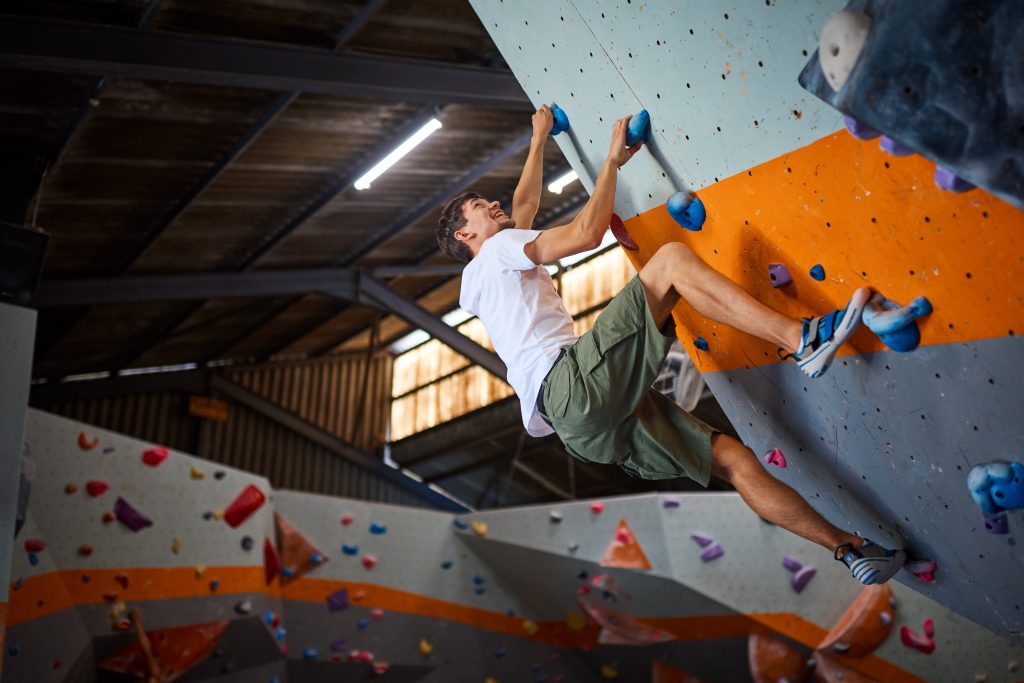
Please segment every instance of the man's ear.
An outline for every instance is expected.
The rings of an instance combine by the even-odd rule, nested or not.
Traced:
[[[463,242],[468,242],[473,237],[473,233],[467,232],[463,230],[458,230],[453,233],[453,237],[458,241]]]

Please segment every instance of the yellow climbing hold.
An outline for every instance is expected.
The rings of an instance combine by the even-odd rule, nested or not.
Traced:
[[[197,566],[195,569],[195,575],[197,579],[202,579],[205,574],[207,570],[207,566]]]
[[[192,466],[190,470],[190,475],[192,479],[197,480],[201,480],[205,478],[205,471],[201,470],[194,466]]]
[[[171,550],[173,554],[177,554],[180,552],[182,545],[182,540],[177,537],[172,538]]]
[[[570,630],[577,631],[581,630],[586,626],[587,620],[585,616],[577,612],[571,612],[566,615],[565,622]]]
[[[604,678],[609,679],[615,679],[618,675],[618,670],[614,666],[605,664],[607,665],[603,665],[601,671]]]
[[[214,519],[221,520],[224,518],[225,512],[224,510],[217,510],[212,512],[212,515]]]
[[[537,634],[539,630],[539,625],[535,621],[531,620],[525,620],[521,623],[524,630],[528,635],[532,636]]]
[[[472,529],[477,535],[482,537],[486,535],[488,531],[488,527],[486,523],[481,521],[475,521],[470,524]]]
[[[111,621],[118,621],[126,615],[127,611],[127,605],[122,601],[118,601],[112,605],[108,612],[108,615]]]
[[[419,643],[419,649],[422,655],[428,656],[433,653],[433,648],[430,642],[425,639],[421,639]]]

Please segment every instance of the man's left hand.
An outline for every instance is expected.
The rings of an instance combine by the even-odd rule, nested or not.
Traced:
[[[535,139],[546,139],[553,127],[553,116],[550,107],[543,103],[535,112],[532,117],[533,135]]]

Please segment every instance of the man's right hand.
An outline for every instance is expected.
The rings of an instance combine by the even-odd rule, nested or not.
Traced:
[[[607,161],[620,168],[633,157],[643,144],[641,140],[631,147],[626,148],[626,139],[628,124],[632,116],[630,115],[615,122],[612,127],[612,136]]]
[[[545,140],[552,130],[553,124],[553,116],[550,107],[543,103],[536,111],[532,117],[533,135],[535,139]]]

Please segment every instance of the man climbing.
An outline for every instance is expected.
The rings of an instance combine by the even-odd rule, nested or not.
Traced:
[[[764,305],[708,265],[681,242],[665,243],[602,312],[589,332],[579,337],[544,265],[598,247],[611,219],[618,171],[641,148],[624,146],[629,116],[614,123],[609,152],[588,202],[570,223],[543,231],[531,230],[541,196],[543,148],[553,123],[550,109],[543,105],[533,116],[533,138],[523,172],[513,197],[511,217],[498,204],[470,191],[457,195],[444,206],[436,233],[442,252],[467,264],[462,275],[460,306],[481,318],[496,351],[508,367],[508,380],[521,400],[523,422],[532,437],[556,433],[570,453],[581,460],[617,464],[631,475],[651,479],[688,477],[706,487],[711,475],[729,481],[758,516],[829,549],[865,585],[887,581],[903,566],[905,552],[889,550],[830,524],[792,488],[770,476],[749,448],[686,413],[667,397],[651,389],[675,336],[671,310],[681,298],[702,315],[775,344],[811,378],[826,372],[838,349],[860,324],[862,310],[871,293],[867,288],[856,290],[844,310],[796,321]]]

